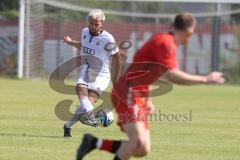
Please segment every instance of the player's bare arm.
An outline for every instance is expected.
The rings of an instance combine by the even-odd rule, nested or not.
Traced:
[[[75,47],[79,49],[81,49],[82,43],[80,41],[72,40],[71,37],[67,36],[64,36],[63,41],[65,43],[66,43],[71,46]]]
[[[153,114],[155,109],[154,105],[153,105],[151,97],[146,97],[146,103],[148,111],[150,114]]]
[[[222,84],[226,81],[225,80],[222,73],[220,72],[212,72],[209,74],[205,76],[199,75],[193,75],[185,72],[177,68],[174,69],[171,70],[170,69],[166,75],[166,77],[170,82],[182,85],[186,85],[203,84]]]
[[[117,53],[112,56],[112,63],[111,67],[112,66],[111,70],[112,74],[111,72],[112,78],[112,82],[114,86],[120,77],[122,65],[122,59],[119,51],[118,53]]]

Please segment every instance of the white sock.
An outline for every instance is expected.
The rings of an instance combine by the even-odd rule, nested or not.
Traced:
[[[71,128],[80,118],[80,114],[87,112],[92,113],[91,111],[93,111],[93,106],[89,100],[88,97],[82,97],[80,100],[80,105],[76,110],[74,114],[71,118],[66,124],[65,126],[68,128]]]
[[[91,102],[89,101],[88,97],[82,97],[80,101],[80,103],[83,107],[83,111],[86,112],[94,111],[93,110],[93,106]]]
[[[103,142],[102,139],[98,139],[97,142],[96,146],[99,150],[101,147]]]
[[[65,126],[68,128],[70,128],[80,119],[80,115],[83,113],[83,106],[80,104],[78,108],[76,110],[74,114],[66,124]]]

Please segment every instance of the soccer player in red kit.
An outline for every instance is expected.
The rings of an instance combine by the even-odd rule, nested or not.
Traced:
[[[128,68],[123,76],[119,79],[112,92],[112,98],[113,104],[118,115],[118,123],[123,131],[126,133],[129,139],[124,141],[108,140],[103,140],[95,137],[90,134],[85,134],[83,138],[82,142],[77,151],[77,160],[81,159],[88,153],[94,149],[98,149],[108,151],[115,154],[114,160],[127,160],[133,157],[144,157],[150,150],[150,139],[149,122],[146,116],[153,111],[153,105],[149,96],[149,86],[156,81],[163,75],[167,78],[166,79],[173,83],[185,85],[202,84],[216,83],[217,84],[223,84],[225,81],[221,72],[212,72],[205,76],[189,74],[180,70],[178,67],[176,55],[178,45],[187,43],[188,40],[194,31],[196,23],[195,18],[189,13],[184,12],[177,15],[176,16],[173,23],[173,27],[172,31],[166,34],[158,33],[145,43],[143,47],[135,54],[133,62]]]

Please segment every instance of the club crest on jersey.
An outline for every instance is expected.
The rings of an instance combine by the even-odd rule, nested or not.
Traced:
[[[83,51],[82,49],[83,53],[90,55],[95,55],[95,50],[92,49],[84,46],[81,47],[83,47]]]
[[[99,41],[96,41],[96,44],[97,46],[101,44],[100,43]]]

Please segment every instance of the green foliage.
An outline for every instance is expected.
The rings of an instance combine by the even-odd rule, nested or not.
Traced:
[[[63,1],[65,0],[59,0],[62,2],[68,3],[74,5],[89,8],[95,9],[96,8],[102,9],[103,11],[108,10],[122,12],[122,13],[126,12],[130,12],[149,13],[160,13],[158,14],[165,13],[175,13],[181,11],[181,7],[177,4],[175,4],[169,5],[168,3],[150,2],[152,3],[146,2],[116,2],[110,1],[88,0],[83,0],[79,1],[73,0]],[[61,17],[66,20],[85,20],[88,13],[84,13],[73,11],[73,12],[69,10],[66,10],[62,11]],[[133,21],[135,17],[131,17],[131,15],[127,16],[117,16],[109,14],[106,14],[107,18],[106,19],[107,22],[116,22],[121,20],[128,21]],[[50,7],[48,7],[47,11],[51,11],[50,12],[48,16],[53,19],[58,19],[59,13],[55,13],[60,11],[57,10],[59,9],[54,9]],[[155,20],[156,19],[150,18],[135,18],[136,22],[141,22],[143,23],[151,21],[151,22]]]
[[[0,0],[0,17],[11,19],[15,19],[18,18],[19,14],[18,13],[18,0]]]
[[[45,12],[45,15],[44,16],[45,20],[49,20],[64,21],[80,21],[84,20],[85,17],[84,14],[80,14],[82,13],[66,10],[48,10],[49,11]]]
[[[19,0],[1,0],[0,3],[0,11],[13,10],[18,10],[18,6]]]
[[[240,84],[240,63],[237,64],[231,68],[227,68],[223,70],[224,74],[227,79],[228,83],[235,84]]]
[[[1,11],[0,14],[1,17],[9,19],[17,19],[19,16],[19,12],[16,10],[7,10],[5,11]]]
[[[239,19],[240,15],[240,14],[233,14],[231,15],[232,19],[232,22],[236,24],[240,24],[240,17]],[[240,4],[236,4],[232,5],[232,10],[239,10],[240,8]]]

